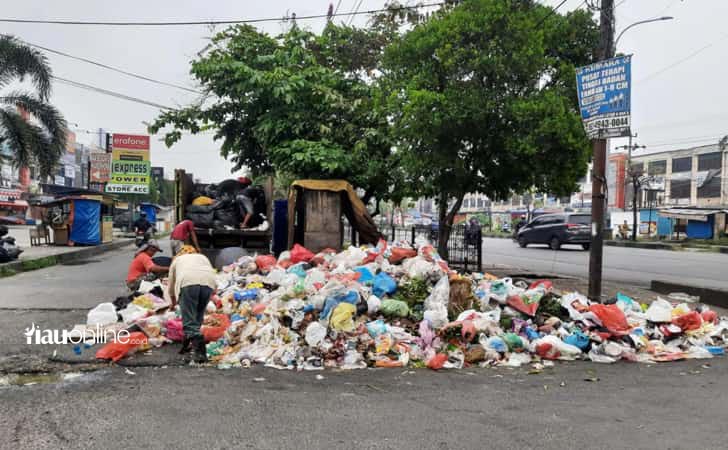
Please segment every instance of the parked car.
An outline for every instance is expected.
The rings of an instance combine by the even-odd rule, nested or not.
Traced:
[[[564,213],[562,214],[548,214],[537,217],[520,229],[517,235],[517,241],[520,247],[524,248],[531,244],[547,244],[551,249],[556,250],[560,249],[563,244],[574,244],[581,245],[584,250],[590,249],[590,230],[591,216],[588,214]]]
[[[503,222],[501,226],[501,231],[504,232],[510,232],[511,230],[511,223],[509,222]]]

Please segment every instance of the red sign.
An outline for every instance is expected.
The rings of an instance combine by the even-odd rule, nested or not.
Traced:
[[[109,181],[110,173],[111,159],[112,155],[108,153],[93,153],[89,155],[91,165],[90,172],[90,181],[93,183],[105,183]]]
[[[113,134],[113,143],[112,147],[115,149],[131,149],[148,150],[150,147],[150,139],[148,135],[137,135],[117,134]]]
[[[6,189],[0,188],[0,201],[9,202],[15,201],[20,199],[22,195],[22,191],[13,189]]]

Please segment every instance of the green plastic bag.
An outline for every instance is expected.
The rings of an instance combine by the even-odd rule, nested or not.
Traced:
[[[383,301],[380,306],[380,312],[386,316],[407,317],[409,313],[409,308],[406,302],[398,300],[388,299]]]
[[[516,351],[520,350],[524,348],[524,344],[522,338],[516,334],[512,333],[506,333],[500,337],[505,341],[505,342],[508,347],[509,351]]]

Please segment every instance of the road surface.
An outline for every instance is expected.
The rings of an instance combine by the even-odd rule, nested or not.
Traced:
[[[640,286],[648,286],[652,279],[713,288],[728,289],[728,255],[708,252],[655,250],[604,246],[604,280],[629,283]],[[560,251],[553,251],[545,245],[532,244],[523,249],[510,239],[484,238],[484,264],[502,264],[532,271],[588,278],[589,252],[582,250],[580,246],[564,246]]]

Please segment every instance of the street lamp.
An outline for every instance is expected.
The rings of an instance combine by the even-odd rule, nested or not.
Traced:
[[[629,25],[618,35],[615,41],[615,49],[619,41],[623,34],[628,30],[638,25],[654,22],[661,21],[666,21],[675,19],[671,16],[665,16],[656,18],[639,21]]]

